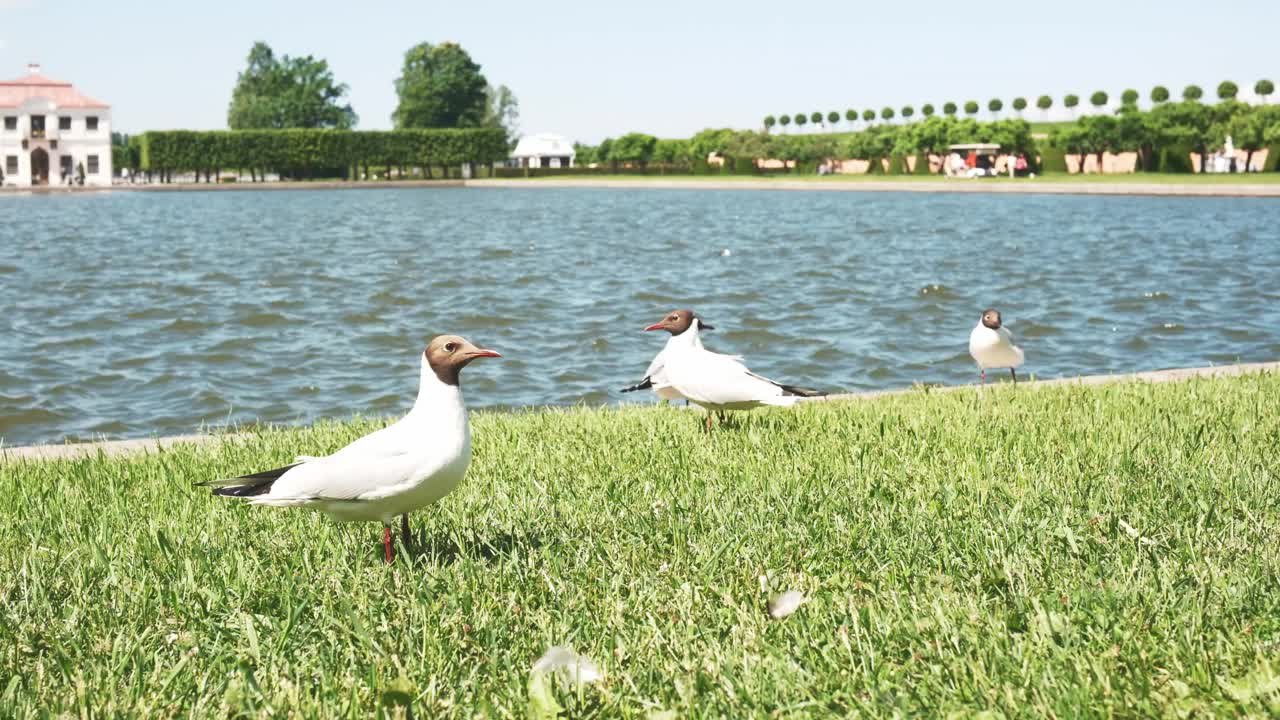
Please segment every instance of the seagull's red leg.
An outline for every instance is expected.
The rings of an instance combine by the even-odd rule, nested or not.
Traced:
[[[385,559],[388,564],[392,563],[392,555],[391,534],[390,527],[384,524],[384,539]]]

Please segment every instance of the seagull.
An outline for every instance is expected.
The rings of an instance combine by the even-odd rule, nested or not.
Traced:
[[[742,358],[708,351],[702,345],[699,338],[700,319],[690,310],[677,310],[668,314],[662,321],[646,327],[646,331],[665,330],[673,334],[663,352],[662,372],[665,376],[664,384],[692,402],[708,410],[706,429],[711,430],[713,412],[752,409],[763,405],[790,406],[801,397],[814,397],[826,394],[816,390],[781,384],[750,372],[742,362]]]
[[[642,382],[622,389],[623,393],[646,389],[651,389],[661,399],[671,401],[685,398],[667,383],[664,365],[666,353],[678,340],[679,336],[692,330],[693,337],[692,341],[700,350],[703,346],[698,334],[702,330],[714,330],[713,326],[709,325],[690,311],[676,311],[672,316],[679,316],[678,321],[668,327],[660,323],[645,328],[646,331],[663,329],[670,331],[670,336],[663,350],[657,354],[646,371]]]
[[[980,384],[985,384],[985,370],[989,368],[1009,368],[1014,384],[1017,382],[1015,369],[1024,363],[1024,352],[1013,344],[1013,335],[1002,323],[1000,312],[993,308],[984,310],[980,320],[971,332],[969,342],[969,351],[980,369]]]
[[[471,457],[471,444],[468,418],[459,383],[459,372],[475,359],[502,357],[497,351],[479,348],[460,336],[444,335],[433,338],[421,356],[420,388],[412,409],[397,422],[363,437],[328,456],[315,457],[301,456],[291,465],[229,479],[205,482],[198,485],[212,488],[215,495],[241,498],[254,505],[309,508],[322,511],[339,521],[382,521],[386,562],[392,562],[391,526],[396,515],[402,516],[401,530],[406,547],[409,541],[408,513],[442,499],[463,479]]]

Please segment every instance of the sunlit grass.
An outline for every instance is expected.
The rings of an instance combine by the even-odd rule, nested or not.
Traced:
[[[672,710],[682,717],[885,715],[936,717],[990,709],[1006,716],[1168,716],[1275,713],[1280,655],[1280,477],[1280,374],[1150,385],[962,390],[758,411],[707,435],[699,413],[674,408],[551,410],[474,416],[475,459],[464,485],[438,505],[414,517],[419,550],[386,567],[376,525],[338,525],[314,513],[250,507],[211,496],[191,484],[329,451],[380,424],[369,420],[263,432],[225,446],[187,446],[146,457],[0,463],[0,718],[51,715],[224,717],[245,715],[366,716],[408,693],[417,717],[526,716],[529,667],[551,646],[568,645],[596,661],[603,681],[557,698],[575,716],[611,717]],[[801,590],[809,600],[785,620],[768,618],[767,599],[782,590]]]
[[[1087,174],[1051,173],[1034,178],[1029,177],[1009,178],[1004,176],[973,179],[950,179],[937,175],[888,175],[842,174],[820,176],[815,174],[743,175],[623,175],[562,175],[525,178],[502,178],[501,181],[514,180],[536,182],[553,182],[563,180],[591,182],[596,180],[644,182],[648,181],[713,182],[863,183],[935,183],[940,185],[959,184],[978,186],[990,183],[1016,185],[1033,188],[1038,184],[1055,183],[1089,184],[1228,185],[1269,185],[1280,184],[1280,172],[1262,173],[1210,174],[1172,173],[1137,173]],[[483,186],[487,180],[482,179],[470,182]]]

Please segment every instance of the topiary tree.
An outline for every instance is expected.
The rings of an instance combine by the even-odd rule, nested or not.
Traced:
[[[1053,101],[1052,97],[1048,95],[1042,95],[1037,99],[1036,106],[1042,111],[1042,115],[1047,119],[1048,110],[1052,107]]]
[[[895,115],[895,111],[890,107],[883,107],[880,113],[880,117],[886,121],[891,121]]]
[[[1090,97],[1090,102],[1096,110],[1102,110],[1108,102],[1109,98],[1107,93],[1103,91],[1095,91]]]
[[[1220,101],[1234,100],[1238,93],[1238,86],[1229,79],[1220,83],[1217,88],[1217,96]]]
[[[840,113],[836,111],[830,111],[827,115],[827,120],[829,124],[833,127],[839,122],[840,118]]]
[[[1170,94],[1169,90],[1165,87],[1157,84],[1152,90],[1150,96],[1151,99],[1154,104],[1161,104],[1166,102],[1169,100]]]
[[[865,122],[869,124],[873,122],[876,116],[875,111],[871,109],[865,109],[862,114],[862,118]]]
[[[784,130],[791,124],[791,116],[786,114],[782,114],[778,119],[779,123]]]
[[[1133,106],[1137,104],[1140,96],[1136,89],[1126,89],[1122,92],[1121,99],[1122,106]]]
[[[957,112],[957,107],[956,103],[952,102],[946,102],[943,107],[943,111],[945,115],[950,116],[954,116]]]
[[[1064,97],[1064,105],[1071,113],[1074,118],[1075,115],[1075,109],[1079,103],[1079,97],[1074,94],[1069,94]]]
[[[988,103],[988,109],[991,113],[994,120],[1003,107],[1003,102],[997,98],[993,98]]]
[[[854,109],[848,109],[845,113],[845,118],[851,127],[855,124],[858,118],[858,112]]]
[[[773,128],[777,121],[773,115],[768,115],[764,117],[763,123],[766,133],[767,133]]]
[[[933,105],[927,103],[922,106],[921,111],[922,115],[926,118],[932,117],[935,113],[935,109]]]
[[[1016,97],[1012,103],[1012,108],[1021,116],[1022,112],[1027,108],[1028,104],[1027,100],[1023,97]]]
[[[979,110],[979,104],[975,101],[970,100],[966,102],[964,106],[964,110],[966,114],[971,115],[976,115]]]
[[[1200,100],[1203,95],[1202,89],[1196,85],[1187,85],[1184,89],[1182,94],[1183,100],[1195,102]]]
[[[799,130],[803,130],[804,126],[808,121],[808,116],[802,112],[798,113],[794,116],[794,121],[798,129]]]
[[[1259,79],[1254,86],[1254,92],[1263,99],[1264,104],[1268,102],[1269,95],[1271,95],[1274,91],[1274,83],[1268,79]]]
[[[901,110],[901,114],[904,119],[910,119],[914,114],[914,108],[909,105],[905,105]]]
[[[817,111],[811,113],[809,120],[816,126],[822,124],[824,117],[822,113]]]

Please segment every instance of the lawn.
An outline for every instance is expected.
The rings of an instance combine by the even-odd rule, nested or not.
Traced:
[[[1159,173],[1074,174],[1064,173],[1052,173],[1033,178],[1028,177],[1010,178],[1004,176],[976,179],[951,179],[938,175],[895,175],[839,174],[822,176],[807,174],[741,175],[693,175],[683,174],[661,175],[655,173],[647,175],[625,174],[571,174],[525,178],[501,178],[502,181],[554,182],[562,180],[573,181],[627,181],[641,183],[654,180],[685,182],[757,182],[857,183],[861,182],[882,183],[886,182],[947,184],[954,183],[992,183],[1021,185],[1029,188],[1046,183],[1096,184],[1213,185],[1280,185],[1280,172],[1223,174]],[[470,182],[482,187],[489,179],[479,179]]]
[[[435,507],[414,517],[418,549],[387,567],[377,525],[341,525],[307,512],[248,507],[192,487],[193,482],[275,466],[299,454],[324,454],[382,422],[367,420],[255,432],[248,439],[129,458],[0,463],[0,716],[365,716],[410,698],[417,717],[528,716],[530,666],[550,646],[567,645],[595,660],[605,678],[576,692],[557,689],[555,700],[575,717],[967,716],[987,710],[1002,716],[1172,717],[1276,713],[1280,683],[1280,373],[1177,383],[915,392],[893,397],[758,411],[704,435],[699,414],[676,408],[542,410],[474,415],[475,459],[464,485]],[[771,594],[799,589],[809,600],[788,618],[771,620],[765,608]]]

